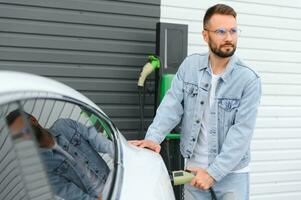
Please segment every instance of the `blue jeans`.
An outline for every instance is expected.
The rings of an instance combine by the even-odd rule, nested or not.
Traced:
[[[218,200],[249,200],[249,173],[233,173],[226,175],[222,180],[216,183],[213,187],[213,189],[215,193]],[[193,187],[186,183],[184,191],[185,200],[211,200],[211,195],[209,191],[209,190],[204,191],[197,188]]]

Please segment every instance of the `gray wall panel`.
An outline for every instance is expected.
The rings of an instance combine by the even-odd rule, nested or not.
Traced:
[[[86,39],[76,38],[66,38],[51,36],[32,36],[16,34],[7,33],[3,34],[0,33],[1,43],[4,46],[31,48],[47,49],[62,50],[68,50],[94,52],[107,52],[105,51],[112,52],[126,53],[137,54],[144,54],[144,52],[150,52],[154,51],[153,43],[148,43],[129,41],[120,41],[104,39],[90,39],[84,38]]]
[[[79,38],[114,39],[122,41],[125,40],[133,41],[155,42],[155,35],[153,34],[153,30],[143,29],[135,29],[124,27],[111,27],[92,25],[86,25],[70,24],[55,22],[44,22],[28,20],[10,19],[6,19],[0,18],[0,25],[2,32],[15,33],[23,34],[46,35],[56,36],[73,37]]]
[[[86,95],[102,108],[113,120],[119,129],[129,138],[133,138],[139,130],[139,112],[137,88],[136,83],[140,70],[147,60],[147,55],[155,53],[156,25],[160,17],[160,0],[110,0],[106,1],[101,0],[0,0],[0,69],[22,71],[42,75],[63,82]],[[151,89],[146,96],[146,106],[145,110],[146,126],[150,123],[153,116],[153,93]],[[149,88],[154,88],[153,75],[148,83]]]
[[[22,6],[7,4],[1,4],[0,9],[0,17],[5,18],[17,19],[24,20],[34,20],[48,22],[54,22],[69,23],[85,25],[113,26],[133,28],[144,29],[154,29],[156,25],[153,22],[153,18],[151,17],[136,16],[128,15],[116,14],[103,12],[103,13],[90,12],[78,10],[67,10],[50,8],[36,7],[26,6]]]
[[[160,14],[160,10],[157,9],[157,5],[150,5],[146,6],[140,3],[144,1],[139,1],[135,2],[140,4],[129,4],[128,2],[112,1],[98,1],[94,0],[90,1],[67,0],[61,1],[63,0],[39,0],[41,1],[31,0],[22,1],[16,0],[10,0],[8,5],[25,6],[48,8],[60,9],[80,11],[94,12],[118,14],[129,15],[133,15],[145,17],[158,17]],[[8,0],[0,0],[0,3],[6,4]]]

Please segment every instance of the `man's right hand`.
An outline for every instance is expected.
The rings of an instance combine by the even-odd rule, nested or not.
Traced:
[[[138,147],[145,148],[147,148],[157,153],[159,153],[161,149],[161,146],[158,144],[150,140],[133,140],[129,141],[129,143]]]

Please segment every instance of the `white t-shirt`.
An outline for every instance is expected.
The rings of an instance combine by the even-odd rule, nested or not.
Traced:
[[[209,123],[210,109],[213,104],[215,100],[215,95],[217,84],[221,75],[216,75],[212,73],[211,87],[209,92],[208,99],[206,103],[205,108],[203,115],[203,119],[201,123],[201,127],[196,146],[194,150],[193,154],[191,158],[186,160],[186,166],[196,167],[200,167],[204,169],[208,169],[208,139]],[[233,171],[231,172],[235,173],[242,173],[249,172],[249,166],[247,166],[239,170]]]

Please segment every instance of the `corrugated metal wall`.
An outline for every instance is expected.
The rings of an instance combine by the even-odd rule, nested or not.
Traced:
[[[134,137],[139,127],[139,111],[136,81],[140,70],[147,60],[147,55],[155,53],[156,27],[160,14],[160,0],[110,0],[106,1],[92,0],[0,0],[0,69],[24,71],[50,77],[65,83],[86,95],[99,105],[111,118],[122,132],[129,138]],[[146,96],[147,104],[145,109],[147,125],[153,117],[153,96]],[[154,87],[152,83],[150,87]]]
[[[188,49],[188,54],[207,51],[207,47],[203,40],[201,35],[202,25],[202,18],[207,8],[217,3],[225,3],[235,8],[238,12],[238,22],[242,32],[239,42],[238,54],[242,56],[250,65],[260,73],[263,83],[263,95],[252,146],[251,181],[251,200],[268,200],[301,199],[301,78],[301,2],[297,0],[290,1],[272,0],[265,1],[255,0],[201,1],[189,0],[184,2],[179,0],[162,0],[161,13],[161,17],[160,21],[164,22],[189,24]]]

